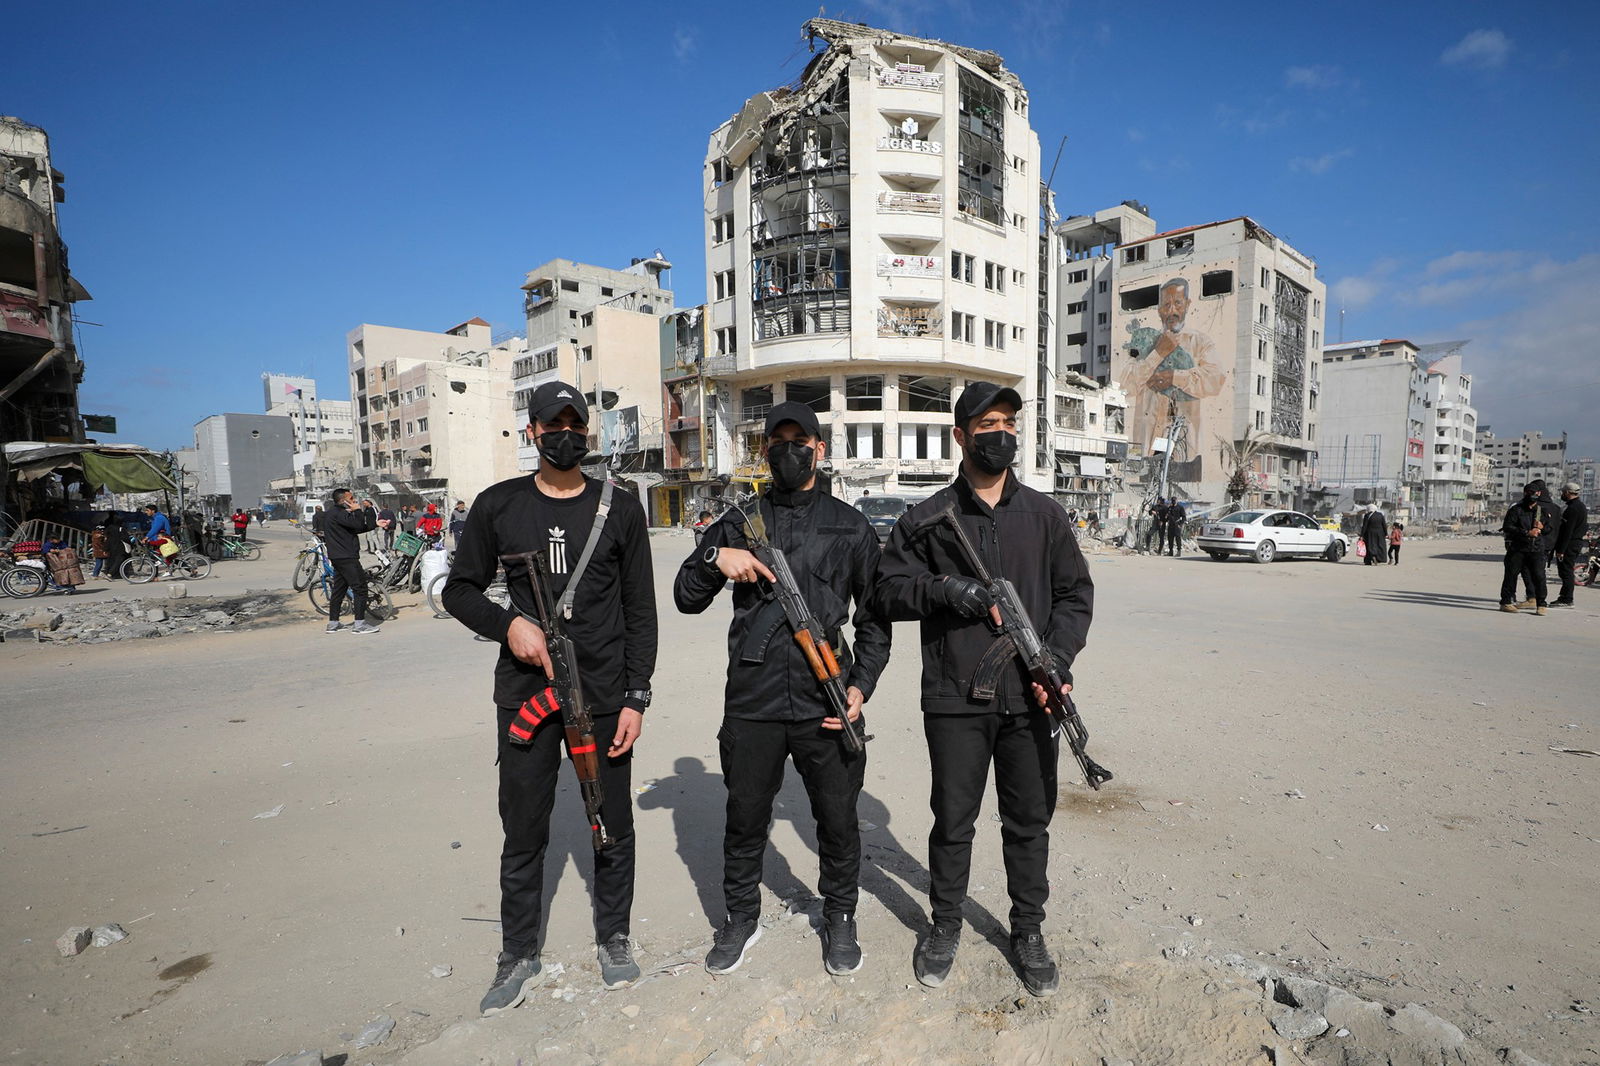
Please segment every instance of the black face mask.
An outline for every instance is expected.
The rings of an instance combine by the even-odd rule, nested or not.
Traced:
[[[556,470],[567,471],[577,466],[588,452],[586,435],[573,430],[552,430],[541,433],[536,444],[543,460],[549,462]]]
[[[968,453],[979,470],[988,475],[999,475],[1014,462],[1018,446],[1018,436],[1003,429],[971,435]]]
[[[813,477],[815,452],[813,448],[794,441],[785,441],[768,446],[768,461],[773,477],[774,485],[778,490],[787,492],[801,489]]]

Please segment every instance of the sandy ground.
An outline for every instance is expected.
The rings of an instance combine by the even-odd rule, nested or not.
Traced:
[[[372,638],[322,635],[319,622],[86,647],[0,644],[0,968],[0,1054],[23,1063],[258,1063],[306,1047],[347,1063],[959,1062],[1040,1063],[1492,1062],[1508,1046],[1552,1064],[1600,1063],[1599,999],[1600,761],[1549,748],[1600,748],[1600,591],[1579,589],[1579,607],[1540,618],[1494,611],[1500,568],[1489,537],[1410,543],[1402,567],[1094,556],[1098,618],[1077,670],[1080,704],[1114,784],[1092,795],[1065,769],[1053,839],[1050,937],[1064,974],[1059,997],[1029,1000],[1002,953],[1007,905],[992,800],[980,819],[968,929],[952,981],[934,993],[915,985],[909,962],[925,912],[928,769],[917,711],[915,627],[897,626],[895,655],[868,712],[875,735],[861,809],[866,847],[860,927],[868,964],[852,979],[825,976],[813,927],[816,861],[803,792],[792,779],[781,796],[767,867],[767,934],[738,973],[712,979],[699,967],[719,903],[721,785],[715,756],[726,605],[693,619],[670,614],[669,582],[691,539],[670,533],[653,538],[664,625],[657,694],[634,767],[641,855],[633,931],[648,978],[634,989],[600,992],[584,881],[591,856],[570,783],[557,804],[547,961],[564,971],[522,1009],[484,1021],[475,1016],[499,944],[490,646],[412,606]],[[1290,1043],[1267,1024],[1277,1008],[1228,952],[1281,971],[1312,974],[1395,1009],[1414,1002],[1464,1030],[1469,1040],[1449,1056],[1387,1031]],[[263,561],[223,565],[195,594],[284,586],[297,538],[268,526]],[[52,943],[69,925],[124,924],[129,941],[61,959]],[[399,1023],[386,1044],[357,1051],[351,1037],[385,1011]]]

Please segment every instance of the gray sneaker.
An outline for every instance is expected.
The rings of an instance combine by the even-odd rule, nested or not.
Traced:
[[[325,628],[325,633],[335,633],[345,628],[342,622],[336,621],[330,621]]]
[[[376,633],[380,631],[380,627],[363,620],[356,622],[352,628],[351,632],[358,635],[365,634]]]
[[[597,956],[600,964],[603,987],[608,990],[624,987],[640,977],[641,971],[633,956],[631,943],[626,933],[617,933],[603,943],[597,945]]]
[[[863,957],[858,941],[855,920],[851,914],[838,914],[825,917],[820,936],[823,949],[825,968],[830,975],[841,976],[852,974],[861,969]]]
[[[481,1001],[480,1010],[485,1017],[519,1006],[529,994],[542,983],[545,974],[538,956],[517,958],[503,952],[498,957],[497,971],[490,988]]]
[[[724,974],[734,971],[742,964],[749,947],[759,940],[762,934],[762,930],[757,920],[740,920],[729,916],[714,938],[714,946],[705,959],[705,969],[712,974]]]
[[[1027,991],[1036,997],[1046,997],[1055,995],[1058,989],[1058,969],[1050,955],[1042,935],[1037,932],[1012,933],[1011,948]]]

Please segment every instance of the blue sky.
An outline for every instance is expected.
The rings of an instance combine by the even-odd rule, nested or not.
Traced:
[[[189,444],[194,421],[221,410],[259,411],[261,372],[315,373],[327,397],[345,396],[344,334],[361,321],[438,330],[475,315],[508,327],[521,321],[519,285],[527,269],[556,256],[619,266],[659,248],[677,265],[671,278],[681,304],[704,297],[700,171],[707,135],[752,93],[794,79],[809,56],[799,30],[816,3],[668,4],[193,2],[137,5],[90,2],[55,7],[37,27],[37,61],[0,70],[0,110],[47,129],[70,194],[61,217],[75,272],[96,299],[82,306],[83,411],[119,416],[119,439],[162,448]],[[1069,137],[1054,182],[1063,215],[1137,198],[1165,229],[1247,214],[1317,259],[1347,337],[1473,338],[1466,353],[1481,419],[1502,433],[1569,431],[1576,451],[1600,455],[1600,351],[1591,336],[1591,294],[1600,291],[1597,74],[1583,46],[1597,39],[1600,5],[1539,3],[1188,4],[946,0],[854,0],[827,15],[997,50],[1025,82],[1047,169],[1062,135]]]

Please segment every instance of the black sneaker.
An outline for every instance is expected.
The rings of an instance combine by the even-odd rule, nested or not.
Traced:
[[[763,930],[755,919],[741,920],[729,916],[714,938],[714,946],[705,959],[705,969],[712,974],[724,974],[734,971],[741,965],[750,946],[760,939]]]
[[[928,987],[939,987],[948,976],[953,964],[959,944],[961,930],[959,925],[942,925],[936,922],[926,937],[919,945],[914,956],[914,972],[919,982]]]
[[[638,979],[641,971],[633,956],[631,943],[627,933],[618,933],[597,946],[597,956],[600,964],[603,988],[610,990],[622,987]]]
[[[825,968],[828,973],[835,976],[845,976],[856,972],[862,967],[863,956],[857,938],[855,919],[849,914],[838,914],[825,917],[820,936],[823,948]]]
[[[480,1003],[480,1011],[485,1017],[516,1007],[522,1003],[529,993],[541,984],[544,976],[541,962],[537,956],[519,958],[503,952],[499,955],[496,974],[490,988]]]
[[[1549,606],[1554,607],[1563,607],[1570,608],[1575,606],[1574,600],[1569,600],[1557,599],[1549,603]]]
[[[1011,941],[1012,952],[1021,972],[1025,988],[1032,995],[1042,997],[1054,995],[1058,988],[1058,970],[1046,947],[1044,939],[1039,932],[1013,934]]]

